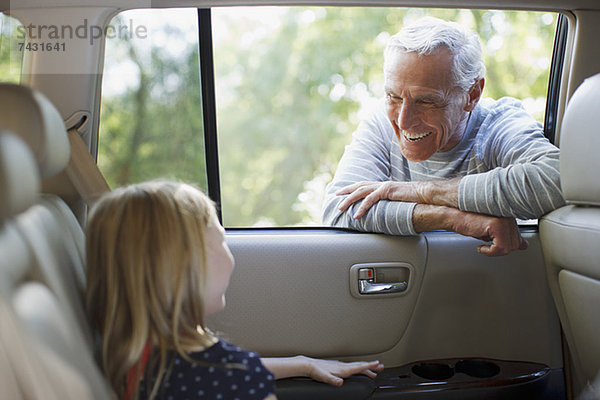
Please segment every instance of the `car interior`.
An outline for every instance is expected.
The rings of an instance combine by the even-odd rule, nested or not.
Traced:
[[[561,149],[560,169],[562,188],[567,205],[519,227],[529,249],[490,259],[475,251],[481,241],[446,231],[426,232],[412,237],[390,236],[322,226],[288,227],[227,227],[227,242],[236,260],[225,310],[209,318],[208,326],[234,343],[265,356],[303,355],[338,360],[380,360],[387,367],[375,378],[354,375],[338,388],[304,378],[288,378],[276,382],[277,399],[600,399],[600,375],[600,266],[597,247],[600,240],[600,179],[597,174],[600,112],[600,3],[594,0],[424,0],[322,0],[299,1],[257,0],[89,0],[1,1],[0,12],[28,25],[77,25],[83,20],[97,27],[106,27],[114,16],[131,9],[197,8],[199,21],[209,16],[211,8],[248,6],[407,7],[548,11],[558,14],[543,124],[547,137]],[[97,166],[105,41],[71,37],[60,51],[24,51],[19,83],[0,82],[0,385],[3,399],[115,399],[98,362],[98,340],[85,314],[85,222],[88,208],[109,186]],[[216,137],[205,136],[209,195],[220,204]],[[215,125],[209,99],[215,95],[208,76],[203,77],[201,110],[205,126]],[[201,58],[212,59],[211,49],[201,49]],[[381,285],[399,290],[376,291]]]

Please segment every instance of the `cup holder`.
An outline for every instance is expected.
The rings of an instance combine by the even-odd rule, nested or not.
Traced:
[[[447,363],[436,363],[438,362],[421,363],[411,366],[412,373],[419,377],[429,380],[436,381],[446,381],[453,377],[457,373],[461,373],[474,378],[490,378],[500,374],[500,368],[496,363],[484,360],[476,359],[468,359],[466,360],[458,360],[455,364],[451,362]]]
[[[500,367],[496,364],[488,361],[480,360],[463,360],[456,363],[455,367],[455,371],[466,374],[473,377],[480,378],[490,378],[500,373]]]
[[[454,370],[450,366],[446,364],[436,363],[424,363],[412,366],[412,372],[416,375],[422,378],[430,380],[443,381],[451,378],[454,374]]]
[[[478,355],[473,356],[466,355],[462,357],[429,359],[416,360],[397,367],[387,368],[375,378],[377,388],[373,395],[374,398],[400,398],[442,400],[451,399],[471,400],[488,399],[545,399],[549,396],[563,399],[565,397],[561,379],[562,370],[553,370],[546,365],[538,363],[493,359]]]

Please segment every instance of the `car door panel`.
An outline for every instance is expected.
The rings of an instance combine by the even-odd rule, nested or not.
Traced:
[[[379,359],[391,367],[421,360],[460,357],[476,357],[541,363],[552,368],[562,368],[560,328],[547,284],[537,232],[523,232],[529,243],[528,250],[515,252],[503,257],[489,258],[476,252],[476,248],[481,242],[452,233],[431,232],[415,237],[398,237],[331,230],[235,230],[228,233],[228,243],[236,259],[236,266],[227,295],[228,305],[224,311],[209,319],[208,325],[236,343],[265,355],[290,355],[301,354],[342,359]],[[371,263],[408,263],[412,267],[408,290],[401,295],[357,298],[350,293],[350,270],[353,265]]]
[[[240,231],[228,234],[228,243],[237,261],[227,296],[227,308],[209,321],[209,327],[226,333],[234,342],[265,355],[282,355],[303,354],[324,357],[364,356],[388,351],[398,343],[410,321],[418,296],[426,262],[427,244],[424,236],[399,239],[382,235],[360,235],[338,231]],[[400,295],[352,297],[350,287],[350,268],[357,264],[398,262],[410,265],[412,269],[406,291]]]
[[[527,250],[514,252],[506,256],[489,258],[476,252],[476,248],[482,242],[448,232],[431,232],[425,234],[428,245],[427,266],[420,293],[410,324],[400,342],[385,357],[401,364],[418,360],[458,357],[482,357],[496,359],[535,362],[554,368],[562,368],[562,356],[560,326],[546,278],[538,234],[534,232],[522,234],[530,242]]]

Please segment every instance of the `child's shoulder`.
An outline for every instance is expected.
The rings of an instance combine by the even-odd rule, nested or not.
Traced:
[[[190,391],[196,395],[219,399],[235,398],[239,396],[245,399],[263,399],[274,392],[274,378],[272,373],[264,367],[258,354],[243,349],[221,339],[216,343],[205,350],[188,354],[196,362],[190,362],[178,355],[174,360],[171,371],[168,377],[168,392],[180,395],[184,394],[179,392],[186,392]]]
[[[241,348],[228,342],[223,339],[219,339],[214,345],[204,350],[190,354],[191,358],[200,362],[203,362],[221,365],[232,364],[239,364],[244,365],[261,360],[258,354]]]

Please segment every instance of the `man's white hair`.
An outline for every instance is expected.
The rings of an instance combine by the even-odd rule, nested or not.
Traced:
[[[399,32],[390,38],[384,52],[384,71],[387,71],[387,67],[393,56],[399,52],[415,52],[420,55],[428,55],[443,46],[450,50],[453,60],[452,74],[454,78],[454,84],[464,91],[468,91],[471,86],[479,79],[485,76],[485,68],[479,36],[473,31],[457,23],[446,21],[432,17],[424,17],[405,27]]]

